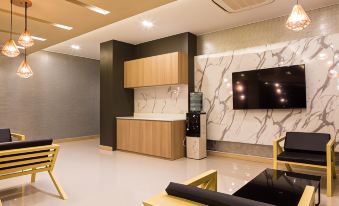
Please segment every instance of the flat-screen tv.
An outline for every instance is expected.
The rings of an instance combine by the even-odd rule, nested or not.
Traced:
[[[306,108],[306,94],[305,71],[305,65],[296,65],[290,66],[273,68],[238,72],[232,73],[233,99],[233,109],[277,109],[300,108]]]

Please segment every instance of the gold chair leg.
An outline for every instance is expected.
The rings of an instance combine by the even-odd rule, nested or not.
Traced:
[[[36,180],[36,173],[32,173],[34,174],[31,174],[31,183],[34,183]]]
[[[67,197],[64,191],[61,186],[56,179],[52,171],[48,171],[49,174],[59,194],[62,199],[65,200],[67,199]]]
[[[332,186],[333,176],[332,171],[333,171],[331,163],[330,165],[327,165],[327,196],[330,197],[331,197],[333,192],[332,189],[333,189]]]
[[[0,206],[2,206],[2,203],[0,199]]]

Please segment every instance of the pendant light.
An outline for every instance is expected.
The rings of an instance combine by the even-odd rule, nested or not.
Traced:
[[[286,27],[291,30],[296,31],[300,31],[306,28],[311,22],[311,21],[307,14],[299,3],[299,0],[297,0],[297,4],[293,7],[292,11],[286,23]]]
[[[27,29],[27,8],[28,6],[26,1],[25,4],[25,29],[24,31],[19,38],[18,41],[19,44],[26,48],[29,47],[33,46],[34,44],[33,38],[32,37],[30,33]]]
[[[33,72],[27,61],[27,58],[26,49],[25,47],[24,59],[17,70],[17,72],[16,72],[19,77],[24,78],[31,78],[29,77],[33,76]]]
[[[2,49],[2,54],[8,57],[17,57],[20,53],[20,52],[17,47],[13,39],[12,38],[12,27],[13,23],[12,16],[12,10],[13,4],[12,0],[11,1],[11,25],[10,38],[5,44]]]

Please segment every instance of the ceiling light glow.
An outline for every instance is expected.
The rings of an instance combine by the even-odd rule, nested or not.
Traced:
[[[71,30],[74,28],[72,27],[60,24],[53,23],[52,25],[59,28],[66,30]]]
[[[77,50],[81,49],[80,48],[80,46],[78,45],[71,45],[71,48]]]
[[[40,41],[46,41],[46,39],[44,38],[39,37],[35,36],[32,36],[32,39]]]
[[[90,10],[103,15],[106,15],[110,13],[110,11],[105,10],[95,6],[88,6],[88,10],[89,8]]]
[[[152,28],[154,26],[153,22],[147,20],[143,20],[145,21],[142,21],[142,25],[146,28]]]

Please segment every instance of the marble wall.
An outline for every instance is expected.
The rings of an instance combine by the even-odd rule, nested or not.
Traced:
[[[270,145],[275,137],[289,131],[325,132],[330,133],[333,137],[337,137],[339,132],[339,81],[337,75],[339,64],[339,34],[333,34],[331,35],[314,37],[266,45],[239,50],[234,50],[218,54],[197,56],[195,60],[195,90],[204,92],[204,109],[207,113],[208,123],[207,132],[209,140],[227,141],[254,144]],[[307,102],[307,109],[241,110],[233,110],[232,99],[232,72],[281,66],[295,65],[298,64],[306,64]]]
[[[188,85],[176,85],[174,86],[162,86],[154,87],[138,88],[134,89],[134,113],[144,113],[179,114],[185,114],[188,110]]]

